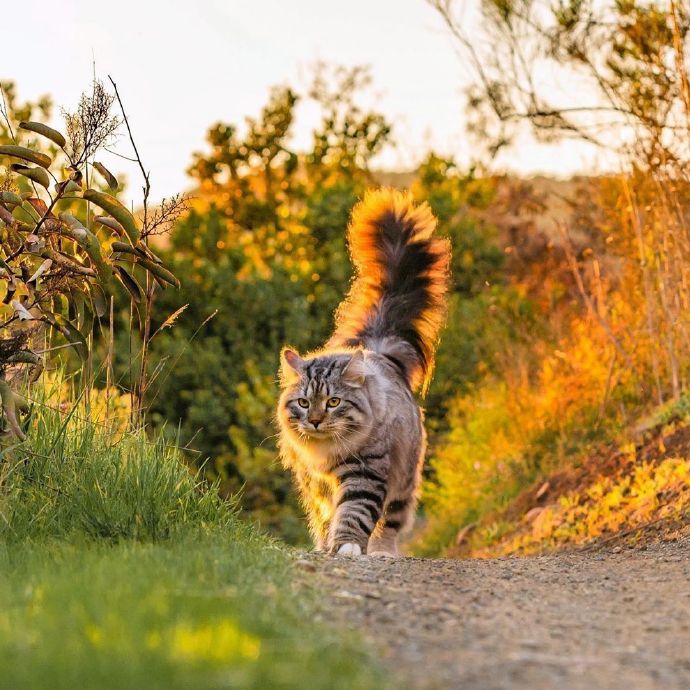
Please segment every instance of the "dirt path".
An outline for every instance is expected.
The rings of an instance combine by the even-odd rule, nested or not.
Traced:
[[[333,596],[323,607],[323,617],[341,619],[346,626],[360,629],[380,651],[383,659],[401,679],[400,685],[418,690],[454,688],[465,690],[610,690],[690,690],[690,535],[678,541],[653,545],[645,549],[616,548],[600,552],[489,560],[444,560],[305,557],[297,566],[309,571]]]

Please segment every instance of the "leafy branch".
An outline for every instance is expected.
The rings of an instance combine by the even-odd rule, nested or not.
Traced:
[[[5,285],[0,313],[0,395],[6,431],[22,439],[24,435],[19,415],[28,408],[10,385],[9,375],[29,365],[32,379],[43,366],[42,355],[30,345],[38,334],[64,338],[83,363],[90,358],[90,335],[95,319],[105,316],[109,303],[127,293],[135,311],[144,300],[141,323],[149,323],[154,287],[176,286],[180,283],[148,246],[147,238],[164,230],[184,210],[184,196],[167,200],[151,214],[149,210],[150,178],[142,165],[117,89],[112,81],[116,95],[109,94],[101,82],[95,81],[89,94],[83,94],[74,113],[64,112],[65,134],[39,121],[22,120],[15,124],[3,90],[0,112],[12,144],[0,144],[0,163],[5,171],[0,188],[0,285]],[[115,176],[93,157],[112,142],[124,121],[144,178],[144,224],[114,196],[120,186]],[[92,187],[96,172],[110,192]],[[19,143],[17,135],[20,131],[33,137],[26,146]],[[88,203],[100,209],[102,215],[93,216],[87,210]],[[111,112],[116,100],[122,109],[122,118]]]

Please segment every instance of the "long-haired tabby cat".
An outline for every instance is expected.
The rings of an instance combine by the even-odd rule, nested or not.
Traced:
[[[448,241],[432,236],[437,222],[426,204],[415,206],[410,196],[390,189],[370,191],[354,209],[348,232],[349,246],[356,273],[352,289],[337,311],[335,332],[323,348],[302,357],[294,349],[284,348],[281,355],[281,393],[277,413],[280,429],[280,448],[283,464],[294,473],[317,549],[342,554],[396,555],[398,534],[411,526],[414,517],[426,442],[422,413],[413,396],[416,391],[426,392],[432,374],[436,342],[445,314],[450,248]]]

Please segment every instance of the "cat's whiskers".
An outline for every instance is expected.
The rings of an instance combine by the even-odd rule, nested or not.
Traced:
[[[268,436],[261,441],[258,445],[261,446],[267,441],[274,438],[278,438],[280,436],[280,432],[277,433],[272,435],[270,435]]]
[[[414,399],[414,391],[426,389],[431,377],[438,332],[444,320],[450,250],[448,241],[433,236],[436,221],[427,205],[416,205],[409,194],[384,189],[368,193],[353,213],[347,239],[357,272],[351,291],[338,309],[334,334],[322,350],[304,358],[290,347],[281,351],[281,395],[278,418],[284,429],[279,442],[284,465],[294,471],[317,546],[335,553],[365,553],[369,550],[396,555],[398,533],[410,526],[416,505],[426,441],[422,423],[422,413]]]

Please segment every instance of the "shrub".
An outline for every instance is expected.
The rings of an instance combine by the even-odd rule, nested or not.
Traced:
[[[95,156],[109,145],[126,116],[112,113],[118,88],[112,96],[99,81],[94,81],[92,92],[83,95],[74,113],[65,113],[65,135],[42,122],[22,121],[13,127],[13,113],[3,97],[0,112],[4,121],[0,129],[0,160],[6,171],[0,178],[0,278],[7,288],[0,309],[0,393],[6,426],[16,437],[25,438],[17,413],[27,409],[26,403],[8,384],[9,375],[20,365],[31,365],[34,381],[43,367],[42,353],[35,350],[34,341],[63,337],[83,362],[89,358],[89,339],[95,319],[103,317],[122,288],[130,295],[134,312],[143,303],[140,321],[146,344],[148,311],[155,286],[178,285],[178,281],[149,248],[147,239],[175,215],[177,200],[150,214],[147,208],[149,177],[144,173],[143,221],[136,217],[113,195],[120,187],[118,180]],[[109,193],[94,186],[100,179]]]

